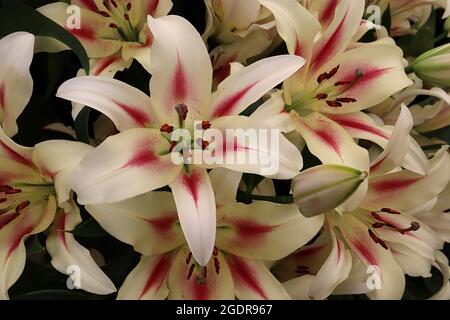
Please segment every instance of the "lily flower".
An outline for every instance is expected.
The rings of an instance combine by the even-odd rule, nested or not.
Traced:
[[[35,38],[32,34],[24,32],[16,32],[6,36],[0,40],[0,55],[3,59],[0,59],[0,123],[6,135],[10,137],[15,135],[19,131],[16,122],[19,115],[23,112],[31,97],[33,89],[33,81],[29,69],[32,61]]]
[[[283,179],[290,179],[298,173],[302,166],[301,154],[291,143],[278,132],[269,141],[279,141],[279,152],[259,143],[252,142],[249,146],[244,138],[234,133],[225,137],[227,141],[192,139],[194,130],[205,130],[216,129],[222,133],[229,129],[268,128],[246,117],[238,116],[242,111],[268,91],[298,70],[304,64],[300,57],[284,56],[272,57],[258,62],[233,74],[220,84],[217,91],[211,95],[212,68],[206,48],[199,34],[189,22],[179,16],[167,16],[156,19],[149,17],[149,24],[154,40],[151,52],[152,65],[150,87],[151,97],[132,87],[117,80],[97,77],[79,77],[69,80],[59,88],[57,96],[97,109],[112,119],[120,133],[108,138],[82,161],[73,176],[73,186],[78,195],[78,201],[83,204],[93,204],[117,202],[169,185],[173,192],[182,228],[195,259],[202,265],[207,265],[213,252],[216,226],[216,213],[214,195],[205,167],[211,168],[216,165],[178,161],[190,155],[182,150],[177,150],[179,146],[194,146],[194,155],[216,151],[228,159],[246,158],[263,155],[273,163],[279,164],[279,170],[267,175]],[[260,161],[242,163],[226,161],[221,166],[237,171],[261,174],[263,165]],[[183,145],[173,134],[182,129],[190,135]]]
[[[450,44],[447,44],[430,50],[426,52],[417,58],[415,60],[410,66],[417,76],[426,82],[432,85],[446,87],[450,86]]]
[[[442,249],[443,241],[431,228],[414,216],[408,213],[435,199],[446,187],[450,178],[448,168],[450,160],[447,147],[443,147],[428,164],[426,175],[419,175],[408,170],[392,171],[370,178],[368,191],[359,209],[352,211],[335,210],[325,213],[325,230],[314,243],[301,249],[286,259],[274,268],[274,272],[285,285],[288,291],[294,298],[305,299],[324,299],[331,294],[365,294],[374,299],[400,299],[403,294],[405,282],[404,275],[430,277],[431,265],[439,265],[443,263],[438,250]],[[448,267],[439,267],[446,278],[448,275]],[[374,283],[367,281],[371,273],[373,277]]]
[[[0,130],[0,169],[1,173],[0,202],[0,299],[8,299],[8,290],[19,278],[25,266],[26,254],[24,241],[31,236],[49,230],[46,245],[48,252],[52,258],[51,263],[60,272],[67,273],[67,268],[72,265],[78,265],[83,275],[81,282],[81,289],[98,294],[109,294],[116,291],[113,284],[92,259],[88,250],[81,246],[70,233],[81,221],[80,211],[71,198],[70,176],[73,170],[84,156],[93,148],[88,145],[76,142],[64,141],[48,141],[40,143],[33,148],[27,148],[16,144]]]
[[[146,23],[148,15],[158,17],[167,15],[173,5],[171,0],[86,0],[71,0],[70,4],[63,2],[56,2],[40,7],[38,11],[65,28],[75,36],[83,45],[91,61],[91,75],[97,75],[114,77],[115,73],[129,67],[135,58],[148,72],[150,68],[150,50],[152,43],[152,36]],[[59,52],[68,48],[55,40],[43,37],[39,39],[38,51]],[[79,7],[79,17],[71,17],[70,5]],[[71,24],[72,19],[79,19],[79,24],[75,23]]]
[[[259,114],[273,114],[268,123],[284,123],[287,132],[295,129],[301,134],[310,150],[324,164],[343,165],[365,172],[369,171],[369,160],[367,151],[357,145],[347,130],[335,121],[332,117],[354,113],[382,102],[391,95],[411,84],[403,69],[401,49],[397,47],[392,39],[386,38],[367,44],[355,44],[355,36],[359,34],[365,3],[358,1],[340,1],[338,5],[332,7],[332,20],[322,32],[321,22],[295,0],[260,0],[259,2],[270,10],[274,15],[280,36],[286,43],[290,54],[304,57],[307,61],[305,66],[284,83],[284,103],[276,104],[270,101],[260,107],[254,116],[260,119]],[[349,208],[356,209],[361,198],[355,195],[348,203]],[[364,183],[359,187],[361,196],[368,185]]]
[[[118,203],[94,205],[85,207],[99,223],[111,234],[120,240],[133,246],[135,250],[143,254],[139,263],[126,279],[118,293],[118,299],[291,299],[286,291],[270,272],[263,261],[273,261],[283,258],[305,244],[314,237],[323,224],[323,217],[304,218],[295,205],[284,205],[260,201],[248,205],[236,202],[236,195],[241,174],[220,168],[212,170],[209,174],[212,185],[216,193],[217,219],[217,234],[212,257],[207,264],[201,265],[195,262],[180,228],[176,205],[171,194],[167,192],[152,192]]]

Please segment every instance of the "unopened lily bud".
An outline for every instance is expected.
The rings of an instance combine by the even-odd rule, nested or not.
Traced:
[[[343,203],[357,190],[360,185],[367,177],[367,173],[349,167],[337,165],[320,165],[307,170],[299,174],[294,180],[293,190],[294,194],[294,201],[299,207],[302,213],[306,216],[312,216],[323,213],[336,208]]]
[[[450,44],[446,44],[428,51],[423,54],[417,58],[411,66],[414,71],[418,77],[432,85],[450,87]]]

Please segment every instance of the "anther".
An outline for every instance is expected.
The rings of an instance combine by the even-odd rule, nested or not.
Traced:
[[[130,14],[126,13],[124,15],[125,20],[129,21],[130,20],[129,15]]]
[[[331,79],[338,71],[340,67],[340,65],[339,65],[335,67],[329,72],[331,73],[328,73],[328,79]]]
[[[342,103],[337,101],[332,101],[328,100],[327,102],[326,100],[327,105],[334,108],[338,107],[342,107]]]
[[[214,267],[217,275],[218,273],[219,275],[220,269],[220,263],[217,257],[214,257]]]
[[[110,14],[105,11],[99,11],[99,15],[100,14],[105,17],[110,17]]]
[[[405,234],[404,233],[412,231],[413,232],[418,231],[420,228],[421,227],[419,222],[412,222],[410,227],[405,229],[399,229],[398,232],[400,232],[401,234]]]
[[[217,247],[214,247],[212,255],[215,257],[217,257],[219,252]]]
[[[117,7],[118,9],[118,5],[116,1],[114,0],[110,0],[110,1],[116,9]]]
[[[18,213],[20,213],[20,211],[24,209],[30,205],[30,201],[25,201],[21,203],[16,207],[15,211]]]
[[[324,81],[328,79],[328,73],[324,73],[320,75],[319,76],[317,80],[318,84],[320,84]]]
[[[368,231],[369,235],[376,244],[380,244],[384,249],[388,250],[388,247],[386,243],[382,240],[370,229],[368,229]]]
[[[320,93],[316,95],[316,99],[320,100],[324,100],[324,99],[328,98],[328,94],[324,93]]]
[[[337,86],[349,85],[353,82],[349,81],[339,81],[335,83],[334,86],[338,87]]]
[[[0,186],[0,192],[4,192],[14,189],[10,186],[6,185],[2,186]]]
[[[190,251],[186,258],[186,264],[189,264],[191,260],[192,256],[192,254]]]
[[[208,121],[202,121],[202,128],[203,130],[207,130],[210,129],[211,125],[212,124]]]
[[[128,2],[126,9],[127,7],[127,11],[130,11],[132,7],[131,1],[129,4]]]
[[[382,208],[381,211],[387,213],[391,214],[400,215],[401,213],[401,212],[388,208]]]
[[[110,28],[117,29],[118,28],[117,24],[113,23],[110,23],[109,26]]]
[[[12,190],[8,190],[4,192],[5,194],[9,195],[21,193],[23,191],[20,189],[10,189]]]
[[[189,269],[188,275],[187,278],[189,281],[192,276],[195,266],[195,264],[192,264]]]
[[[381,228],[385,226],[385,224],[381,222],[377,222],[375,223],[374,224],[373,222],[372,227],[376,229]]]
[[[1,198],[0,201],[0,203],[3,203],[7,201],[7,198]]]
[[[345,97],[341,98],[336,99],[337,102],[346,103],[352,103],[357,102],[357,100],[353,98]]]
[[[160,127],[160,131],[162,132],[169,133],[173,132],[174,128],[175,127],[168,125],[170,124],[164,124]]]
[[[445,213],[450,213],[450,208],[443,211]]]

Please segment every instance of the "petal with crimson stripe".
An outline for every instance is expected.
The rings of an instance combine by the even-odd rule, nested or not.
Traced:
[[[173,181],[180,174],[181,166],[173,163],[171,155],[167,153],[170,146],[166,139],[161,136],[159,130],[153,129],[138,128],[130,129],[108,138],[102,144],[87,155],[75,170],[72,176],[72,183],[74,191],[78,193],[78,202],[84,204],[94,204],[118,202],[165,186]]]
[[[172,194],[168,192],[155,192],[146,193],[136,197],[116,203],[91,205],[86,206],[86,209],[106,231],[121,241],[133,246],[136,251],[147,256],[159,255],[165,253],[174,249],[186,242],[179,226],[177,212]]]
[[[226,255],[225,257],[234,281],[235,291],[236,297],[240,300],[290,300],[291,298],[279,281],[273,276],[268,268],[260,261],[247,259],[233,255]]]
[[[241,203],[232,203],[218,209],[218,225],[216,245],[221,250],[243,257],[259,260],[266,260],[273,261],[278,260],[290,254],[310,241],[319,231],[323,224],[323,216],[308,218],[303,217],[295,204],[287,205],[277,204],[263,201],[259,201],[248,205]]]
[[[101,77],[88,76],[74,78],[67,81],[60,86],[56,95],[59,97],[78,103],[89,106],[103,113],[111,119],[115,124],[118,130],[122,131],[127,129],[139,127],[145,127],[157,123],[157,119],[153,112],[150,98],[145,94],[139,90],[118,80]]]

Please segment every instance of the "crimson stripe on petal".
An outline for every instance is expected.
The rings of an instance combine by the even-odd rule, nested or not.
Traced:
[[[86,40],[92,41],[96,40],[95,33],[94,31],[88,28],[84,27],[83,27],[79,29],[67,29],[67,31],[68,31],[74,35],[75,37],[80,38]]]
[[[192,171],[190,175],[191,176],[185,175],[183,175],[182,179],[182,183],[188,190],[194,201],[196,206],[198,206],[199,194],[199,186],[202,182],[202,178],[200,174],[195,171]]]
[[[276,227],[276,226],[260,224],[250,220],[238,220],[232,222],[236,229],[237,233],[238,233],[243,237],[246,239],[249,238],[253,238],[263,236],[269,232],[274,228]]]
[[[22,228],[18,233],[14,234],[8,250],[7,257],[8,259],[12,254],[16,249],[17,249],[21,242],[24,237],[29,234],[33,231],[34,227],[30,226],[26,226]]]
[[[149,15],[154,16],[158,7],[160,1],[158,0],[155,0],[151,1],[148,7],[148,14],[151,14]]]
[[[154,288],[156,290],[160,289],[163,284],[164,280],[166,277],[171,265],[172,257],[168,255],[159,258],[155,265],[152,265],[149,276],[143,290],[140,295],[138,299],[140,299],[150,290]]]
[[[128,105],[116,101],[112,101],[116,104],[126,113],[127,113],[130,118],[132,118],[135,123],[143,127],[147,127],[145,126],[151,122],[151,121],[150,117],[143,111]]]
[[[231,114],[232,110],[236,107],[237,103],[242,100],[245,96],[259,81],[256,82],[251,84],[250,84],[241,90],[228,97],[219,104],[216,108],[213,114],[213,117],[219,117]]]
[[[85,7],[94,12],[98,12],[98,8],[94,0],[80,0],[81,4],[83,4]]]
[[[150,150],[148,148],[144,148],[135,153],[134,156],[121,168],[136,167],[141,167],[149,165],[157,161],[158,159],[156,155]]]
[[[358,122],[358,120],[352,119],[345,119],[341,118],[338,116],[328,115],[331,119],[339,124],[344,127],[357,130],[364,131],[374,134],[387,140],[390,138],[380,130],[376,128],[364,123]]]
[[[56,231],[60,240],[61,240],[66,250],[68,250],[68,246],[67,244],[65,231],[66,217],[67,217],[66,213],[62,213],[57,224],[57,229]]]
[[[175,214],[171,213],[159,218],[145,220],[158,232],[161,233],[167,233],[172,227],[174,223],[178,220],[177,216],[175,211]]]
[[[331,0],[333,1],[329,1],[325,9],[322,11],[320,16],[319,19],[322,23],[323,24],[327,24],[331,23],[331,22],[334,17],[337,5],[338,5],[338,0]]]
[[[6,106],[5,95],[5,85],[6,84],[2,83],[0,85],[0,108],[2,108],[2,109]]]
[[[94,72],[94,75],[97,76],[102,72],[109,66],[115,62],[119,59],[117,56],[112,56],[102,59],[99,65]]]
[[[9,157],[13,160],[26,166],[30,167],[34,167],[34,165],[31,160],[28,159],[24,157],[15,151],[7,145],[2,141],[0,141],[0,146],[6,154]]]
[[[359,241],[354,241],[353,244],[359,253],[366,259],[370,266],[371,265],[378,266],[379,264],[377,260],[373,254],[370,250],[363,242]]]
[[[395,191],[399,189],[405,188],[408,187],[413,184],[418,182],[422,178],[417,178],[415,179],[401,179],[395,180],[381,181],[377,181],[370,183],[370,188],[374,188],[377,192],[383,193]]]
[[[172,94],[173,98],[179,102],[183,102],[181,101],[186,98],[188,94],[188,86],[186,74],[184,68],[182,64],[179,56],[178,55],[177,64],[174,77],[172,81]]]
[[[263,298],[267,300],[268,298],[266,294],[259,284],[257,279],[256,279],[253,271],[249,265],[243,260],[236,256],[231,255],[227,257],[228,263],[232,274],[235,279],[236,283],[240,283],[244,284],[254,292]]]

